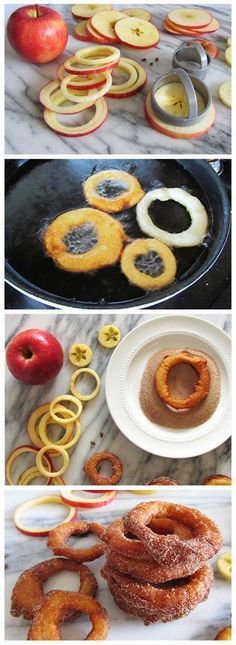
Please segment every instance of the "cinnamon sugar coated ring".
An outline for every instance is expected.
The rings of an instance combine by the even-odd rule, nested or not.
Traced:
[[[68,616],[68,611],[73,612],[85,613],[92,622],[92,629],[84,640],[105,640],[108,633],[109,623],[107,611],[93,598],[77,592],[57,591],[51,591],[46,596],[39,610],[34,618],[28,634],[28,640],[35,640],[39,641],[46,640],[61,640],[60,624],[63,623]]]
[[[120,480],[122,476],[123,468],[122,464],[119,458],[113,453],[104,451],[100,453],[96,453],[88,459],[83,469],[88,476],[91,483],[101,485],[110,485],[117,484]],[[109,476],[103,476],[99,474],[99,465],[104,461],[109,461],[112,466],[112,474]]]
[[[157,369],[155,377],[155,382],[157,391],[160,397],[165,404],[175,409],[188,409],[198,405],[208,396],[210,385],[210,373],[207,364],[207,360],[186,351],[175,355],[165,356],[160,363]],[[194,386],[193,391],[189,396],[183,399],[176,398],[171,395],[168,384],[168,377],[170,369],[181,363],[186,363],[191,365],[196,370],[199,375],[199,379]]]
[[[222,485],[231,486],[232,482],[232,480],[230,476],[220,474],[217,474],[209,476],[203,480],[202,484],[205,485],[215,485],[213,486]]]
[[[104,552],[104,545],[99,541],[96,545],[86,549],[82,549],[70,547],[65,544],[71,536],[74,535],[78,536],[90,533],[97,535],[100,541],[103,537],[105,532],[104,527],[100,524],[82,521],[75,522],[63,523],[62,525],[49,533],[48,543],[48,547],[52,550],[54,554],[70,558],[80,563],[94,560],[100,557]]]
[[[156,622],[167,622],[186,615],[199,603],[205,600],[208,596],[211,586],[213,577],[213,573],[209,565],[205,565],[191,576],[179,581],[174,580],[164,587],[156,587],[149,583],[140,582],[129,576],[121,574],[106,566],[102,570],[103,577],[109,581],[114,582],[117,586],[120,594],[129,604],[133,611],[134,615],[139,615],[139,610],[144,610],[144,622],[150,622],[149,617]]]
[[[112,522],[106,529],[103,539],[110,548],[125,556],[137,558],[140,560],[143,559],[148,559],[148,553],[145,548],[142,542],[136,539],[132,539],[132,537],[127,531],[126,535],[122,519],[119,519]],[[151,557],[149,561],[152,561]]]
[[[155,560],[161,564],[172,566],[176,564],[182,564],[184,572],[186,564],[195,566],[198,562],[200,567],[202,562],[212,558],[223,544],[223,537],[217,525],[209,518],[196,509],[183,506],[183,505],[166,502],[151,502],[138,504],[132,511],[127,513],[123,519],[125,530],[138,537]],[[175,534],[156,534],[149,526],[152,519],[160,517],[170,519],[185,524],[192,532],[192,536],[187,539],[183,540]]]
[[[217,635],[215,638],[215,640],[232,640],[232,632],[231,627],[224,627]]]
[[[172,485],[170,486],[181,485],[177,481],[170,478],[163,476],[159,476],[161,477],[158,477],[148,481],[146,485],[150,486],[153,485]]]
[[[25,620],[32,620],[34,616],[37,612],[43,601],[45,596],[44,591],[44,583],[52,576],[61,571],[72,571],[79,574],[80,580],[78,591],[86,595],[95,596],[97,589],[97,583],[94,575],[87,567],[72,560],[61,558],[54,558],[39,563],[23,572],[19,577],[12,591],[11,604],[11,616],[17,617],[22,615]]]

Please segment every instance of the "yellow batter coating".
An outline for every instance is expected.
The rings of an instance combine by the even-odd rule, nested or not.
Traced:
[[[138,203],[144,195],[144,192],[138,180],[127,172],[116,169],[108,170],[101,171],[90,176],[84,183],[83,188],[85,197],[90,204],[105,211],[117,212],[130,208]],[[114,198],[105,197],[97,192],[98,185],[103,182],[115,182],[124,185],[124,191]]]
[[[150,238],[151,239],[137,239],[126,246],[121,259],[121,269],[131,283],[145,290],[158,290],[170,284],[175,279],[177,268],[176,258],[168,246],[158,240]],[[158,276],[154,277],[138,269],[135,263],[139,257],[146,254],[151,251],[154,251],[160,258],[163,264],[163,270]]]

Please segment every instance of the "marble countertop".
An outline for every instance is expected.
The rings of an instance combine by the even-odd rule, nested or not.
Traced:
[[[213,60],[207,78],[216,109],[216,120],[209,132],[199,139],[179,140],[169,138],[153,130],[145,120],[144,113],[144,96],[158,76],[169,71],[174,50],[186,39],[172,35],[162,31],[162,21],[172,5],[154,4],[148,5],[141,5],[152,12],[154,22],[161,32],[160,45],[156,48],[139,51],[128,48],[121,47],[122,56],[134,57],[138,62],[145,58],[144,65],[148,74],[148,82],[146,88],[132,98],[118,100],[108,99],[109,115],[102,127],[92,134],[78,139],[59,136],[47,127],[42,118],[42,108],[38,101],[38,95],[42,86],[55,77],[57,64],[62,61],[80,47],[87,45],[77,40],[73,35],[74,22],[70,12],[71,5],[51,5],[62,13],[68,23],[70,35],[66,51],[57,61],[43,66],[33,65],[21,59],[6,41],[6,71],[5,75],[6,117],[5,123],[6,145],[5,150],[6,154],[85,154],[91,155],[116,154],[192,154],[231,154],[231,141],[230,110],[221,103],[218,97],[219,86],[230,78],[230,69],[224,60],[224,52],[227,38],[231,35],[230,5],[226,4],[219,4],[208,6],[213,14],[220,22],[220,29],[208,37],[220,48],[220,57]],[[5,6],[7,20],[17,5],[9,4]],[[131,5],[124,4],[114,5],[117,9]]]
[[[230,583],[224,579],[216,571],[217,555],[211,562],[215,574],[212,588],[207,600],[196,607],[190,615],[172,623],[156,624],[145,627],[141,620],[124,613],[116,605],[100,572],[104,562],[104,557],[87,564],[97,578],[99,588],[97,599],[108,610],[110,621],[108,641],[154,641],[208,641],[213,640],[220,629],[230,624]],[[52,557],[52,553],[47,547],[47,538],[31,538],[20,534],[14,526],[13,515],[18,505],[35,496],[31,490],[13,491],[9,489],[6,492],[6,549],[6,605],[6,623],[5,640],[20,641],[26,639],[29,625],[23,618],[14,618],[10,616],[10,603],[11,591],[21,572],[43,560]],[[191,489],[178,491],[163,490],[156,496],[149,497],[153,502],[155,499],[181,503],[197,508],[216,522],[224,532],[224,545],[220,553],[230,550],[230,495],[228,490],[211,490],[201,489],[201,492]],[[148,499],[119,491],[117,498],[109,506],[80,513],[81,519],[107,524],[121,516],[137,504]],[[42,506],[27,513],[29,525],[42,525],[42,519],[46,522],[62,521],[62,516],[56,508]],[[64,572],[49,580],[45,586],[45,592],[55,588],[76,591],[78,587],[78,578],[76,574]],[[88,623],[81,616],[78,622],[62,626],[62,640],[74,640],[83,639],[88,631]],[[95,542],[92,536],[83,538],[83,548]]]
[[[6,370],[6,457],[17,446],[30,442],[26,430],[26,423],[32,411],[41,404],[51,400],[57,395],[68,390],[68,384],[73,368],[67,358],[69,348],[73,342],[85,342],[93,348],[94,354],[90,367],[98,371],[101,378],[101,389],[98,397],[86,404],[81,417],[83,432],[79,442],[71,456],[69,467],[64,475],[65,484],[88,484],[87,478],[83,472],[83,465],[92,453],[107,450],[118,455],[123,463],[123,477],[119,484],[142,484],[159,475],[165,475],[175,479],[182,484],[200,484],[207,475],[215,473],[230,474],[231,456],[230,439],[216,449],[201,456],[185,459],[169,459],[152,455],[131,443],[118,429],[109,412],[106,402],[104,387],[106,370],[111,354],[111,350],[103,350],[97,340],[97,332],[104,324],[113,323],[119,326],[123,337],[126,333],[139,324],[156,316],[152,314],[109,314],[79,314],[59,314],[45,312],[41,314],[6,314],[6,343],[17,333],[25,329],[34,328],[46,329],[55,334],[62,344],[65,352],[64,368],[53,382],[44,386],[29,387],[15,380],[10,373]],[[211,322],[230,334],[231,324],[231,314],[198,314],[198,317]],[[17,470],[13,469],[16,481],[23,470],[34,463],[31,455],[22,455],[16,463]]]

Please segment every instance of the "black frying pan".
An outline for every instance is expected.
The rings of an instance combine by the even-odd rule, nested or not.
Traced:
[[[227,195],[221,181],[206,161],[192,160],[98,160],[68,160],[37,160],[28,161],[22,164],[7,183],[6,190],[6,281],[20,291],[38,300],[57,307],[106,308],[144,307],[165,301],[184,290],[194,283],[212,267],[224,247],[230,227],[230,210]],[[184,188],[200,199],[206,207],[209,218],[209,232],[203,245],[197,247],[174,249],[178,264],[177,278],[170,286],[160,291],[146,293],[130,284],[117,266],[87,274],[71,274],[58,269],[52,260],[45,255],[43,247],[43,231],[46,225],[61,213],[67,210],[87,206],[82,189],[82,182],[93,173],[107,168],[119,168],[129,172],[138,178],[145,192],[155,189],[161,185]],[[188,227],[189,219],[185,209],[174,201],[164,203],[156,202],[151,214],[153,221],[159,226],[165,228],[168,219],[168,231],[177,232]],[[114,216],[120,219],[129,235],[133,237],[145,237],[136,225],[135,207]]]

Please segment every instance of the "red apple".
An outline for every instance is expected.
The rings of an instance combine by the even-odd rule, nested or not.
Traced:
[[[66,46],[68,38],[68,29],[64,20],[60,14],[54,10],[45,6],[33,5],[27,5],[19,8],[10,15],[7,26],[7,35],[10,43],[15,51],[28,61],[41,64],[49,62],[57,58],[64,50]]]
[[[44,330],[36,329],[29,329],[16,335],[8,344],[6,350],[6,360],[8,368],[14,377],[22,382],[31,385],[36,385],[45,384],[56,376],[61,369],[63,362],[63,351],[62,347],[56,338],[50,333]]]

